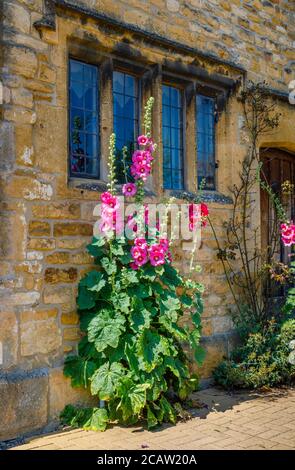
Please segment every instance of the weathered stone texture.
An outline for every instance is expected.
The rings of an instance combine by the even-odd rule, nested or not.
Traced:
[[[40,374],[16,374],[7,378],[3,377],[0,378],[0,440],[4,440],[17,437],[19,435],[39,429],[45,426],[47,422],[48,376]]]
[[[113,54],[128,49],[141,63],[156,64],[153,85],[142,91],[145,99],[151,92],[155,98],[154,137],[159,146],[150,185],[156,193],[162,185],[161,68],[167,61],[185,69],[191,64],[201,67],[210,74],[219,74],[237,81],[237,92],[243,80],[244,68],[248,78],[258,81],[266,79],[271,86],[284,92],[295,71],[295,25],[292,1],[268,2],[257,0],[252,2],[213,0],[108,0],[77,0],[76,3],[129,23],[152,34],[151,42],[121,28],[117,30],[93,19],[71,14],[65,9],[56,16],[56,30],[43,29],[38,32],[33,23],[42,19],[44,10],[43,0],[4,0],[3,37],[4,65],[0,80],[4,98],[1,106],[0,142],[1,198],[0,229],[1,286],[0,295],[0,338],[4,370],[62,365],[65,354],[75,352],[79,336],[76,296],[78,279],[93,265],[93,259],[84,250],[93,233],[93,210],[99,199],[99,192],[105,185],[107,170],[108,138],[112,131],[111,80],[102,80],[101,119],[101,141],[102,181],[97,182],[68,179],[68,142],[67,77],[69,48],[84,60],[96,61],[102,50]],[[1,381],[0,421],[1,437],[8,438],[44,426],[49,418],[56,417],[65,403],[78,398],[62,375],[61,369],[48,371],[49,378],[34,374]],[[194,261],[202,266],[201,280],[206,286],[203,328],[204,343],[207,350],[207,359],[200,372],[205,377],[209,377],[214,367],[233,345],[232,324],[226,309],[234,304],[224,278],[221,263],[217,260],[215,242],[209,227],[202,231],[202,242]],[[217,186],[219,193],[229,195],[228,187],[236,182],[247,142],[243,126],[242,110],[234,90],[220,114],[216,130]],[[260,145],[279,147],[295,151],[294,108],[281,101],[277,101],[278,110],[282,113],[281,126],[270,136],[266,136]],[[187,128],[187,190],[195,191],[197,179],[194,107],[189,105]],[[218,237],[224,238],[224,222],[231,213],[232,205],[228,202],[209,202],[210,214]],[[156,34],[216,57],[209,59],[193,52],[179,52],[173,47],[162,46],[153,41]],[[174,251],[175,264],[185,273],[189,272],[190,254],[179,244]],[[49,411],[46,405],[49,385]]]

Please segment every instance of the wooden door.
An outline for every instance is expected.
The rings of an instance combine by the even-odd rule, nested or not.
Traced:
[[[260,157],[263,164],[262,169],[262,178],[265,178],[275,194],[279,197],[289,220],[295,220],[295,206],[294,191],[290,194],[286,194],[283,190],[282,184],[287,181],[294,185],[295,183],[295,155],[278,149],[262,149],[260,153]],[[269,197],[265,191],[261,188],[261,226],[262,248],[265,249],[270,245],[274,253],[274,258],[278,261],[288,264],[290,257],[290,248],[285,246],[280,242],[279,223]]]

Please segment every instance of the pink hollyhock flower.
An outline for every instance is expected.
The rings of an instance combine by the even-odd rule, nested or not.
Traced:
[[[291,245],[295,244],[295,226],[292,221],[288,225],[287,223],[281,224],[281,235],[282,241],[285,246],[293,246]]]
[[[163,238],[159,240],[159,245],[166,253],[168,250],[169,246],[169,242],[167,238]]]
[[[148,260],[148,255],[147,251],[145,247],[144,248],[137,246],[133,246],[131,249],[131,254],[135,263],[139,266],[141,266],[147,262]]]
[[[191,203],[190,205],[189,203],[189,230],[192,231],[194,230],[195,225],[198,220],[198,208],[196,204]]]
[[[119,202],[116,196],[114,196],[108,192],[105,192],[101,194],[101,200],[103,204],[103,209],[107,209],[107,208],[112,211],[115,211],[119,206]]]
[[[160,245],[156,244],[155,244],[151,246],[149,250],[149,255],[150,263],[154,266],[156,266],[161,265],[165,263],[165,254],[163,249]]]
[[[148,163],[152,162],[154,158],[153,157],[150,151],[146,150],[147,151],[143,151],[142,154],[143,162],[144,160],[147,164]]]
[[[172,260],[172,255],[170,251],[168,251],[167,256],[169,262],[172,263],[173,259]]]
[[[110,221],[102,220],[99,226],[99,228],[100,232],[104,233],[109,232],[113,230],[113,225],[112,221]]]
[[[148,225],[149,219],[149,214],[148,205],[146,204],[143,206],[145,207],[144,216],[145,220],[145,224]]]
[[[114,196],[110,195],[112,194],[108,192],[105,192],[101,194],[100,198],[102,202],[108,204],[109,200]]]
[[[148,144],[149,143],[149,139],[148,137],[144,135],[140,135],[137,140],[139,145],[143,145],[144,146]]]
[[[142,164],[138,164],[136,163],[132,165],[130,170],[132,175],[135,179],[142,179],[143,181],[147,181],[146,180],[149,175],[151,171],[151,165],[148,163]]]
[[[140,257],[147,256],[147,251],[146,247],[142,247],[134,245],[131,249],[131,254],[134,260],[136,260]]]
[[[201,216],[203,217],[207,217],[209,214],[208,206],[204,203],[201,203]]]
[[[145,238],[136,238],[134,241],[134,245],[141,248],[145,248],[147,247],[147,243]]]
[[[135,231],[133,232],[137,232],[137,224],[135,220],[133,215],[128,215],[127,218],[127,225],[129,229]]]
[[[123,185],[122,191],[124,195],[128,197],[132,197],[135,196],[136,192],[137,192],[137,188],[135,184],[133,183],[127,183]]]
[[[147,263],[148,260],[147,253],[140,255],[135,261],[138,266],[141,266]]]

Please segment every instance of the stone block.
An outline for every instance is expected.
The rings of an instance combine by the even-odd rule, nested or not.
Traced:
[[[16,160],[19,165],[26,166],[32,166],[34,163],[34,150],[32,140],[32,125],[24,125],[20,126],[15,124],[15,142]]]
[[[10,122],[5,122],[1,121],[0,126],[0,171],[8,171],[12,169],[15,162],[15,154],[14,131],[14,124]]]
[[[44,291],[43,296],[45,305],[46,304],[61,304],[65,303],[65,304],[69,303],[69,304],[73,303],[74,298],[72,290],[73,289],[60,286],[49,286],[44,289]]]
[[[9,68],[9,71],[12,73],[18,74],[27,78],[33,78],[36,72],[37,68],[37,59],[36,54],[26,47],[21,47],[11,46],[6,48],[5,52],[6,54],[5,61]]]
[[[61,251],[57,251],[51,254],[46,257],[46,263],[51,264],[64,264],[69,263],[70,257],[70,253]]]
[[[210,378],[214,369],[222,360],[227,354],[227,337],[219,335],[220,336],[216,336],[209,338],[203,338],[201,344],[204,348],[206,352],[206,355],[204,363],[201,367],[197,367],[197,371],[201,378]]]
[[[18,329],[17,320],[14,312],[10,311],[4,312],[0,312],[0,337],[1,359],[0,364],[1,368],[9,369],[12,366],[17,364],[18,340]]]
[[[7,196],[18,198],[23,198],[29,200],[49,200],[52,198],[53,192],[52,186],[50,184],[44,183],[36,179],[32,178],[28,176],[13,176],[7,184],[5,188],[5,192]]]
[[[36,354],[49,354],[58,349],[61,345],[61,334],[57,320],[57,309],[48,309],[50,310],[32,311],[22,312],[21,316],[20,331],[20,340],[21,356],[30,356]]]
[[[79,248],[84,247],[87,242],[85,239],[75,238],[71,239],[57,239],[57,247],[61,249],[69,249],[74,250]]]
[[[61,323],[64,325],[77,325],[79,322],[79,316],[76,311],[72,311],[70,312],[66,312],[62,313],[61,318]]]
[[[56,244],[56,243],[55,239],[51,239],[45,238],[44,239],[40,238],[41,239],[38,238],[34,239],[29,239],[28,242],[28,249],[44,251],[49,251],[54,249]]]
[[[74,223],[67,222],[63,223],[56,223],[54,226],[54,236],[58,237],[67,236],[91,236],[93,233],[93,227],[91,224],[83,223]]]
[[[49,419],[58,419],[60,413],[64,408],[68,404],[84,405],[88,405],[97,406],[97,397],[92,397],[89,391],[81,388],[73,388],[69,379],[64,376],[62,368],[55,368],[50,371],[49,378]]]
[[[32,109],[33,105],[33,96],[32,92],[23,88],[14,88],[16,89],[12,89],[11,93],[12,99],[12,103],[18,106],[21,106]]]
[[[51,67],[50,67],[45,63],[40,62],[38,73],[38,78],[42,81],[48,82],[51,83],[55,83],[56,79],[56,71]]]
[[[3,305],[14,306],[35,305],[37,304],[40,298],[40,293],[35,291],[31,291],[29,292],[4,292],[0,294],[0,304]]]
[[[80,213],[80,205],[76,203],[63,202],[59,203],[53,203],[49,205],[34,205],[32,208],[32,213],[35,218],[48,219],[79,219],[81,214]]]
[[[63,339],[66,341],[76,341],[80,339],[81,339],[81,332],[79,328],[73,327],[72,328],[68,327],[70,328],[65,328],[63,331]]]
[[[47,405],[48,395],[48,379],[46,371],[39,371],[15,373],[7,374],[0,376],[0,440],[6,440],[18,437],[28,432],[41,429],[47,424],[47,415],[48,409]]]
[[[46,268],[44,275],[45,282],[50,284],[65,283],[70,283],[76,281],[77,277],[77,269],[76,269],[72,267],[67,269],[51,268]]]
[[[32,236],[45,236],[50,235],[50,225],[48,222],[36,221],[30,221],[29,224],[29,235]]]
[[[5,27],[12,27],[16,30],[23,33],[28,34],[30,31],[31,22],[30,19],[30,13],[23,6],[13,3],[6,3],[4,22]]]

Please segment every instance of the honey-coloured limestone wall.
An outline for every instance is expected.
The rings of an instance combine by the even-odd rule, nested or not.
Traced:
[[[153,201],[160,200],[162,180],[161,151],[162,147],[160,89],[162,68],[169,62],[187,71],[192,63],[208,73],[209,78],[216,74],[232,80],[235,84],[219,117],[216,131],[217,191],[207,197],[210,212],[218,237],[224,238],[224,221],[229,218],[232,209],[228,187],[238,179],[239,168],[248,144],[243,128],[242,108],[236,97],[247,79],[266,80],[273,91],[273,97],[282,116],[280,127],[260,144],[295,151],[294,109],[286,99],[287,85],[295,76],[295,2],[281,1],[163,0],[84,0],[78,1],[4,0],[0,6],[3,24],[0,63],[1,68],[0,161],[1,180],[0,253],[0,441],[45,428],[55,421],[66,403],[93,401],[84,391],[73,390],[61,372],[65,354],[75,352],[80,335],[76,305],[77,282],[94,262],[84,249],[91,238],[94,220],[93,209],[105,184],[108,140],[112,131],[111,80],[106,71],[102,89],[101,155],[102,165],[102,181],[96,182],[68,179],[68,56],[73,55],[83,58],[84,53],[94,60],[103,54],[112,58],[129,52],[140,63],[155,67],[155,76],[145,89],[146,96],[155,96],[154,121],[154,137],[159,145],[150,189],[155,193]],[[203,268],[201,279],[205,286],[203,324],[203,343],[207,351],[206,362],[199,372],[207,380],[214,367],[231,348],[235,339],[229,310],[233,304],[216,251],[213,235],[208,227],[203,230],[201,246],[197,253],[197,261]],[[193,192],[196,185],[194,119],[188,121],[187,158],[188,167],[187,188]],[[175,263],[184,273],[188,273],[189,257],[180,246],[174,252]],[[257,213],[259,218],[259,190],[256,196]]]

